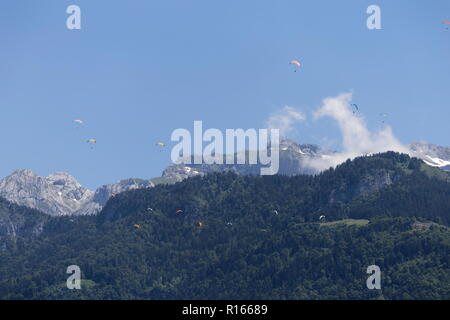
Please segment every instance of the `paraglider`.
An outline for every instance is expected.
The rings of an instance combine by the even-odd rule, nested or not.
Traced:
[[[176,210],[176,213],[183,213],[185,211],[178,209],[180,210]]]
[[[353,108],[353,114],[356,114],[359,110],[359,109],[358,105],[353,103],[354,104],[349,105]]]
[[[89,139],[88,138],[87,143],[91,144],[91,149],[93,149],[93,145],[97,143],[98,142],[94,139]]]
[[[78,119],[74,119],[73,122],[79,124],[83,124],[84,123],[83,120]]]
[[[324,220],[325,218],[324,214],[323,216],[322,214],[319,218],[319,220]]]
[[[302,67],[301,66],[301,65],[300,61],[296,60],[293,60],[289,63],[293,65],[294,65],[298,68]],[[298,71],[296,70],[298,69],[294,69],[294,72]]]
[[[202,222],[198,222],[197,225],[199,227],[204,227],[204,223]]]
[[[277,210],[273,210],[273,212],[276,214],[274,215],[278,215],[279,214]]]
[[[142,226],[138,224],[134,224],[133,227],[136,229],[140,229],[141,227]]]
[[[231,222],[227,222],[226,224],[227,226],[231,226],[234,224]]]
[[[157,142],[155,145],[159,147],[160,147],[159,152],[161,152],[161,148],[165,147],[167,145],[165,143],[161,142]]]

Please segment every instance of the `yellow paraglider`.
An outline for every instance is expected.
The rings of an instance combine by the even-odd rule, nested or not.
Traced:
[[[93,149],[93,145],[97,143],[98,142],[94,139],[88,139],[87,142],[89,144],[91,144],[91,149]]]
[[[166,144],[162,142],[157,142],[155,145],[159,147],[160,147],[159,150],[160,153],[162,149],[162,148],[166,146]]]

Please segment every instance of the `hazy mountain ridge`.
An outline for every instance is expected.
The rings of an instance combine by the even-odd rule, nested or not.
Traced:
[[[320,172],[307,164],[312,161],[334,156],[337,151],[325,149],[313,144],[300,144],[288,139],[280,141],[280,163],[279,174],[290,176],[300,174],[316,174]],[[248,175],[260,175],[261,164],[246,165],[226,164],[179,164],[167,167],[163,173],[163,177],[170,181],[181,181],[186,178],[209,173],[231,171],[241,174]],[[446,171],[450,171],[450,147],[443,147],[427,143],[413,143],[408,146],[411,152],[410,155],[418,158],[422,160],[430,166],[438,167]]]
[[[64,172],[58,172],[45,177],[38,176],[29,170],[19,170],[7,177],[0,179],[0,196],[12,202],[32,208],[53,216],[70,215],[89,215],[98,213],[110,198],[122,192],[134,189],[153,187],[157,184],[170,184],[182,181],[187,178],[197,176],[203,176],[211,173],[231,171],[241,175],[259,175],[263,165],[256,164],[180,164],[168,166],[163,172],[161,177],[148,180],[138,179],[125,179],[114,184],[104,185],[93,191],[83,187],[75,178]],[[301,174],[318,174],[319,172],[308,165],[312,161],[333,157],[335,151],[323,149],[316,145],[310,144],[299,144],[291,140],[281,140],[280,145],[280,153],[279,174],[290,176]],[[430,166],[438,167],[443,170],[450,171],[450,148],[426,143],[413,143],[408,146],[412,155],[421,159]]]

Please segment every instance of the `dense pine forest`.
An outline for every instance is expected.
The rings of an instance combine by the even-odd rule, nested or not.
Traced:
[[[50,218],[38,212],[0,201],[0,219],[23,221],[15,234],[0,237],[0,299],[450,299],[450,178],[447,173],[427,166],[420,160],[396,153],[390,152],[368,157],[361,157],[315,176],[244,176],[229,172],[196,177],[171,185],[164,185],[122,193],[112,198],[97,216],[62,217]],[[82,271],[82,290],[69,290],[66,286],[68,265],[78,265]],[[382,269],[381,290],[368,290],[366,268],[376,264]]]

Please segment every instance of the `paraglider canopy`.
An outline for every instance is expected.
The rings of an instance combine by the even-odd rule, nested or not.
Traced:
[[[296,68],[300,68],[301,64],[300,61],[296,60],[293,60],[289,63],[296,66]],[[294,73],[295,72],[298,70],[294,69]]]
[[[162,142],[157,142],[155,145],[163,147],[167,145],[166,144]]]
[[[176,210],[176,213],[183,213],[185,211],[178,209],[180,210]]]
[[[325,219],[325,216],[323,215],[322,214],[319,218],[319,220],[321,220]]]
[[[74,119],[73,121],[74,123],[83,124],[83,120],[78,119]]]
[[[196,224],[200,227],[204,227],[204,223],[203,222],[199,222]]]
[[[89,139],[88,138],[87,143],[92,143],[96,144],[97,141],[94,139]]]
[[[140,229],[141,227],[142,226],[138,224],[134,224],[133,227],[137,229]]]

